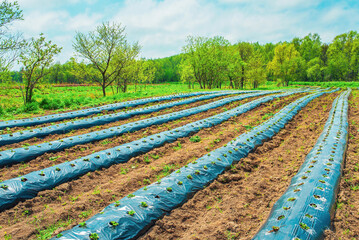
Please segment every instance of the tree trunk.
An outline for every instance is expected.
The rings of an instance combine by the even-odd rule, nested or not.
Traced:
[[[244,71],[244,66],[242,66],[242,76],[240,82],[240,88],[243,89],[244,85],[244,73],[245,69]]]
[[[106,88],[105,84],[102,85],[103,97],[107,96],[106,95]]]
[[[229,87],[233,89],[234,88],[233,83],[233,81],[231,77],[229,77],[230,83]]]

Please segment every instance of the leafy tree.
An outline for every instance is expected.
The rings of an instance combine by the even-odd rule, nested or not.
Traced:
[[[201,37],[197,37],[189,36],[187,39],[187,45],[183,49],[186,59],[193,69],[193,73],[194,77],[199,84],[201,89],[207,88],[220,87],[222,83],[224,74],[225,75],[227,66],[226,65],[226,56],[224,50],[230,45],[228,41],[222,37],[215,37],[211,38]]]
[[[1,2],[0,7],[0,72],[8,70],[11,64],[15,61],[19,54],[19,51],[23,45],[23,41],[20,34],[13,34],[8,31],[8,26],[12,23],[17,20],[22,20],[23,18],[22,12],[17,1],[13,2],[9,2],[5,0]]]
[[[85,68],[81,69],[85,72],[90,71],[85,75],[91,75],[94,69],[98,72],[98,76],[91,78],[102,87],[103,96],[106,96],[106,88],[119,78],[122,73],[122,71],[128,63],[132,61],[139,53],[140,47],[137,42],[133,45],[131,45],[127,42],[125,32],[124,34],[125,28],[119,24],[113,23],[111,24],[107,22],[102,24],[95,29],[97,30],[85,34],[78,32],[75,37],[73,45],[74,50],[83,58],[87,60],[91,63],[90,68],[84,64],[79,66]]]
[[[293,74],[295,74],[299,66],[300,60],[300,56],[299,52],[295,49],[294,44],[283,43],[275,47],[275,54],[273,59],[267,66],[268,70],[273,72],[274,76],[276,76],[280,80],[283,85],[288,86],[290,80],[293,80]]]
[[[196,80],[194,76],[194,74],[193,69],[188,60],[182,60],[182,61],[179,67],[179,70],[181,81],[188,84],[188,88],[191,89],[191,85],[193,89],[194,88],[194,84]]]
[[[247,42],[239,42],[237,45],[238,49],[237,50],[242,61],[243,61],[241,65],[241,76],[239,84],[239,86],[242,90],[243,89],[246,81],[246,67],[248,62],[252,55],[254,51],[254,48],[252,44]]]
[[[262,56],[259,52],[255,52],[249,60],[247,69],[246,77],[248,80],[248,84],[253,88],[257,88],[266,81],[266,70],[264,66],[264,61]]]
[[[24,104],[32,102],[33,90],[48,72],[47,69],[53,61],[54,56],[61,52],[61,48],[54,44],[50,41],[47,42],[43,34],[40,34],[40,37],[37,39],[33,38],[28,42],[26,44],[23,50],[20,55],[19,63],[23,64],[22,75],[23,82],[20,86],[21,91],[23,96]]]

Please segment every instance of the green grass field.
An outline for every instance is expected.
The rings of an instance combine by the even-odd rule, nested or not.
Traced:
[[[18,88],[12,88],[7,85],[0,85],[0,119],[3,120],[24,118],[39,114],[49,114],[69,110],[75,110],[85,107],[89,107],[147,97],[160,96],[171,94],[198,91],[209,91],[205,89],[200,89],[198,85],[195,85],[195,89],[188,89],[187,84],[179,83],[167,83],[163,84],[138,85],[135,90],[135,85],[130,85],[127,93],[115,93],[115,89],[107,88],[107,96],[103,98],[101,88],[97,86],[82,86],[60,87],[55,87],[51,85],[44,85],[34,91],[34,102],[24,106],[21,92]],[[301,86],[341,87],[359,87],[359,83],[347,82],[314,83],[308,82],[295,82],[287,88],[293,88]],[[264,90],[283,89],[274,82],[267,82],[267,84],[260,86],[259,90]],[[224,84],[224,89],[228,89],[228,84]],[[221,90],[219,89],[210,89],[213,90]]]
[[[197,88],[193,89],[188,89],[186,85],[173,83],[166,84],[157,84],[137,86],[135,92],[135,86],[130,85],[127,93],[113,93],[110,86],[107,89],[107,96],[103,97],[101,88],[97,86],[62,87],[54,87],[50,85],[44,86],[39,89],[35,89],[34,98],[34,102],[25,106],[24,107],[21,91],[15,88],[8,88],[4,85],[0,86],[0,116],[1,120],[15,119],[29,117],[35,114],[48,114],[68,110],[73,110],[85,107],[89,107],[118,102],[135,99],[173,94],[185,92],[202,91],[208,91]],[[211,89],[215,91],[219,89]]]

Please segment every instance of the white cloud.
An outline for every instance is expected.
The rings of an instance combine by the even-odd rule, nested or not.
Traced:
[[[335,35],[357,28],[359,17],[356,13],[358,9],[349,7],[349,4],[344,1],[337,1],[333,4],[325,0],[215,0],[208,1],[202,0],[129,0],[123,1],[109,0],[105,1],[93,0],[66,0],[60,1],[38,0],[19,0],[21,8],[23,8],[25,20],[14,25],[16,29],[24,32],[26,36],[34,36],[41,32],[45,33],[51,40],[64,47],[60,60],[64,61],[70,58],[73,50],[71,42],[76,31],[86,32],[92,30],[103,21],[114,21],[119,22],[126,26],[126,33],[130,41],[139,41],[143,48],[142,55],[149,58],[164,57],[179,53],[188,35],[203,36],[210,36],[221,35],[232,42],[247,41],[263,43],[267,42],[290,41],[294,36],[302,37],[310,33],[319,33],[324,41],[328,42],[332,40]]]

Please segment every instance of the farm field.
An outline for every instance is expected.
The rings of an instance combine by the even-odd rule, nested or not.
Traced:
[[[252,239],[267,220],[274,205],[285,192],[324,130],[334,108],[333,104],[341,98],[344,105],[349,92],[344,89],[282,89],[282,91],[232,92],[223,96],[211,93],[168,100],[97,114],[96,117],[103,118],[112,113],[124,113],[208,95],[213,97],[167,108],[99,125],[14,142],[0,147],[0,161],[10,154],[46,143],[50,145],[82,135],[122,126],[145,124],[139,129],[129,130],[118,135],[39,154],[23,162],[10,164],[0,168],[0,210],[0,237],[8,239],[111,239],[116,236],[120,239],[136,238],[145,239]],[[359,117],[358,104],[359,90],[353,89],[349,96],[347,153],[339,188],[338,201],[333,203],[337,214],[332,214],[334,228],[325,232],[326,239],[355,239],[359,237],[358,220],[358,169]],[[88,116],[32,126],[17,127],[3,130],[0,136],[41,129],[64,123],[70,124],[79,120],[89,120],[93,116]],[[129,97],[129,99],[168,95],[164,93],[144,96]],[[40,112],[32,116],[55,113],[55,111]],[[169,120],[151,123],[164,116]],[[338,115],[344,114],[345,109],[333,112]],[[310,235],[310,230],[302,228],[304,234]],[[185,113],[198,109],[196,114]],[[281,225],[273,233],[280,232]],[[176,175],[184,175],[184,180]]]

